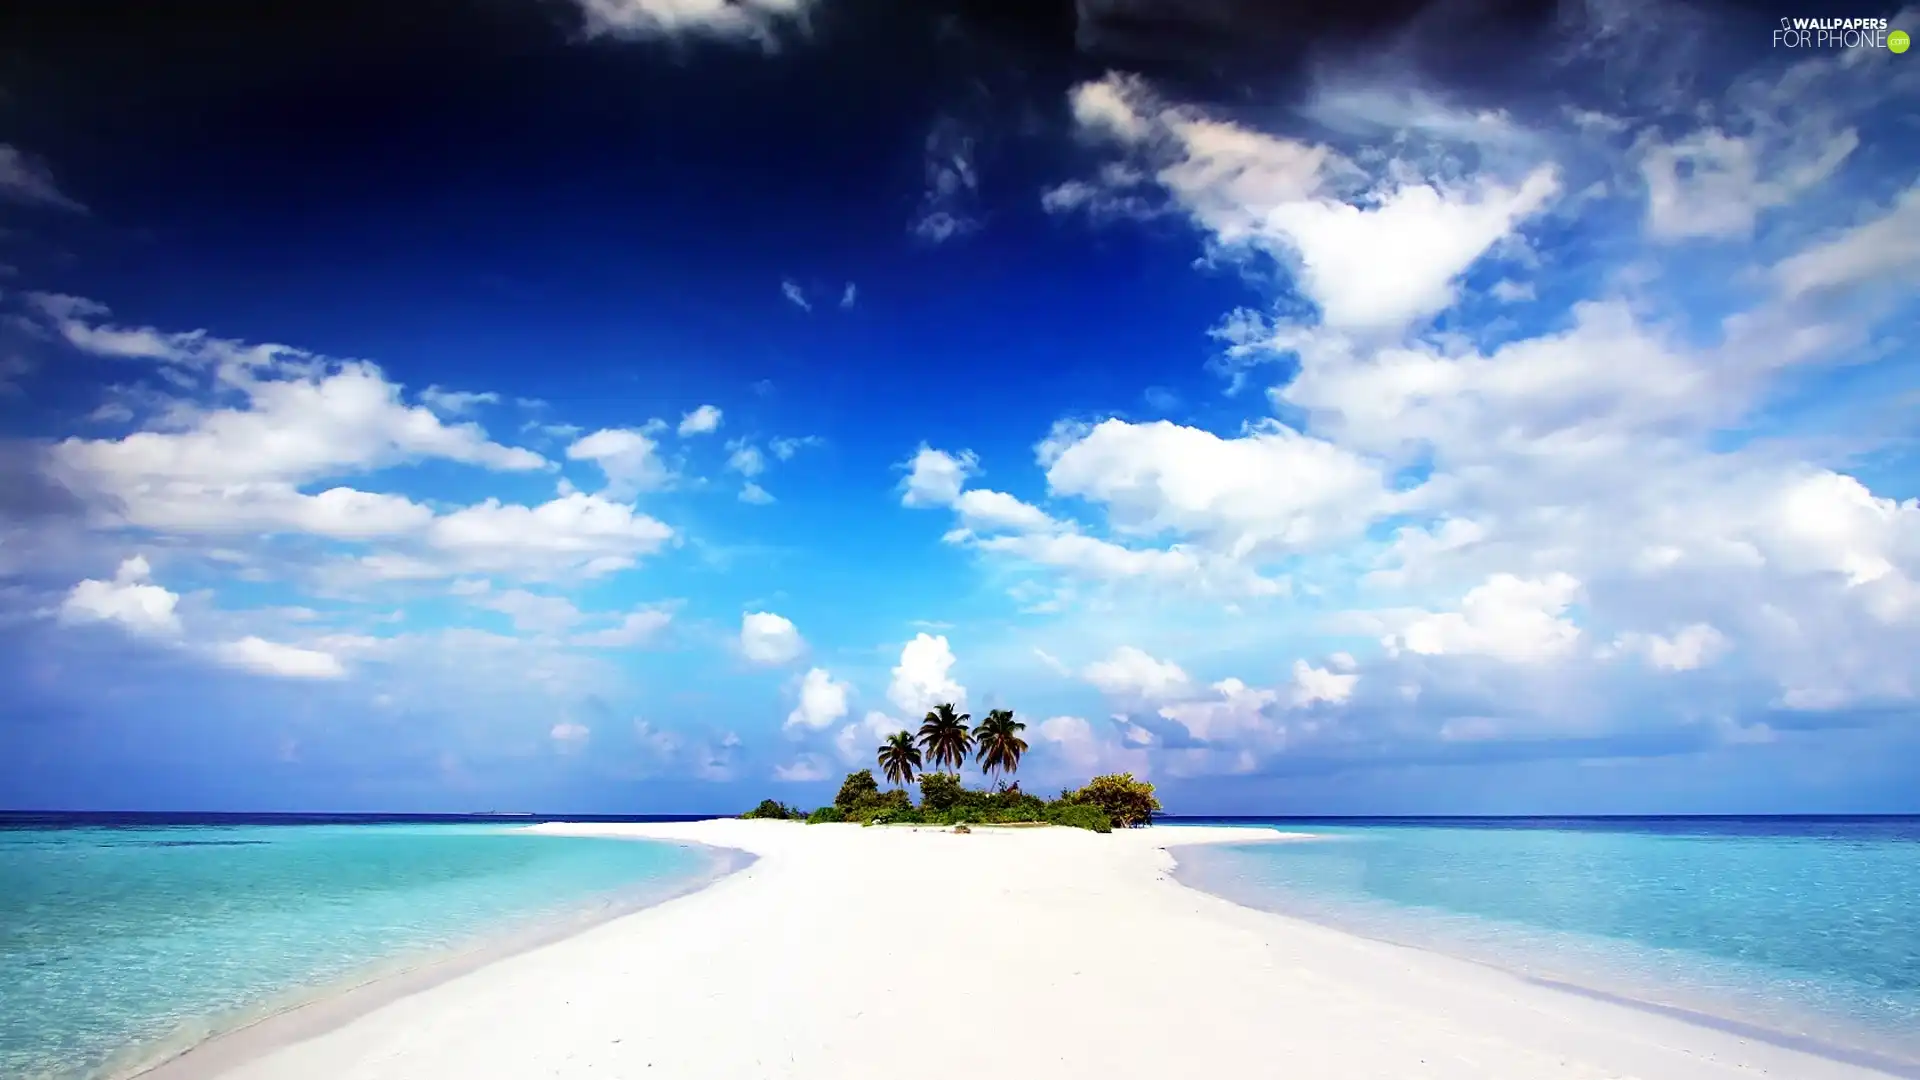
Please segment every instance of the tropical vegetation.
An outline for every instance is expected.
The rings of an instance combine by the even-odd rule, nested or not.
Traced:
[[[924,751],[926,760],[936,769],[949,765],[957,771],[964,764],[975,746],[975,734],[967,725],[971,715],[957,712],[953,704],[940,704],[927,713],[918,734],[919,744]]]
[[[896,733],[880,746],[877,755],[877,760],[889,782],[903,788],[914,780],[923,763],[922,753],[909,733],[902,731]]]
[[[1135,780],[1131,774],[1096,776],[1081,788],[1065,790],[1053,801],[1022,791],[1017,781],[1009,781],[1029,748],[1021,733],[1026,727],[1010,710],[994,709],[976,726],[968,727],[971,717],[951,704],[940,704],[926,714],[917,733],[901,731],[886,738],[876,751],[875,762],[891,788],[883,789],[871,768],[848,773],[832,803],[807,813],[768,799],[742,817],[826,823],[967,825],[976,824],[1048,824],[1102,832],[1149,824],[1160,808],[1152,784]],[[989,790],[965,788],[958,773],[971,757],[989,779]],[[905,788],[918,781],[920,803],[916,807]]]
[[[806,817],[805,812],[792,808],[772,799],[764,800],[753,809],[740,816],[746,819],[768,819],[779,820],[800,819]]]

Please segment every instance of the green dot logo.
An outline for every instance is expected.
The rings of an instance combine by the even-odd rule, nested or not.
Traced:
[[[1887,39],[1887,47],[1893,54],[1904,54],[1910,46],[1910,38],[1907,32],[1900,30],[1894,30],[1889,33]]]

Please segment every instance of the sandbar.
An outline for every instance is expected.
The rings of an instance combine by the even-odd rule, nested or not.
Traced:
[[[705,888],[465,972],[245,1059],[190,1055],[174,1063],[174,1075],[244,1080],[508,1080],[666,1077],[675,1080],[978,1080],[985,1077],[1087,1080],[1237,1078],[1349,1080],[1733,1080],[1831,1080],[1899,1075],[1519,978],[1500,970],[1237,905],[1173,881],[1173,846],[1286,839],[1285,833],[1170,825],[1100,835],[1068,828],[949,830],[717,820],[685,823],[538,825],[534,831],[699,843],[756,857]]]

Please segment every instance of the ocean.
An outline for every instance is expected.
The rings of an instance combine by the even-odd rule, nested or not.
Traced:
[[[1313,833],[1316,841],[1178,849],[1178,880],[1247,905],[1289,914],[1375,938],[1457,955],[1586,992],[1907,1075],[1920,1075],[1920,817],[1792,818],[1416,819],[1399,821],[1204,819],[1208,823]]]
[[[688,888],[722,869],[701,850],[663,843],[524,835],[515,828],[534,819],[412,820],[389,818],[0,814],[0,1076],[13,1080],[83,1080],[128,1075],[217,1033],[357,982],[533,932],[607,917]]]

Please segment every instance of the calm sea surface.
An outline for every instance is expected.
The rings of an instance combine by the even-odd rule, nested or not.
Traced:
[[[152,818],[76,818],[0,815],[0,1078],[65,1079],[121,1074],[229,1027],[335,985],[565,919],[589,920],[667,893],[714,872],[713,860],[693,848],[630,841],[517,835],[513,822],[419,823],[332,819],[320,824],[259,823],[236,819],[157,826]]]
[[[1318,834],[1319,841],[1182,849],[1179,879],[1252,906],[1293,914],[1379,938],[1444,951],[1643,1003],[1700,1013],[1847,1056],[1854,1051],[1910,1064],[1920,1063],[1920,818],[1427,820],[1393,822],[1215,821]]]

